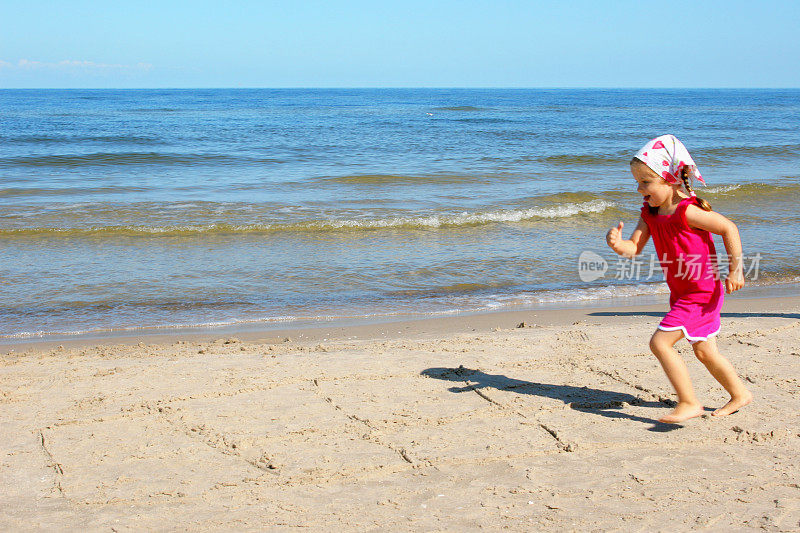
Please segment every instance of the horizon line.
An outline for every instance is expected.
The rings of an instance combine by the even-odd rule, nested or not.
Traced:
[[[393,90],[412,90],[417,89],[434,90],[596,90],[600,89],[605,90],[798,90],[800,87],[750,87],[728,86],[689,87],[669,86],[544,86],[276,86],[272,87],[262,86],[235,87],[231,86],[207,86],[185,87],[156,86],[152,87],[0,87],[0,90],[378,90],[382,89]]]

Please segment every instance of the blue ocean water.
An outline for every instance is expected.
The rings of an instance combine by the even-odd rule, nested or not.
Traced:
[[[629,157],[648,139],[668,131],[683,139],[709,182],[698,194],[739,225],[747,255],[761,254],[757,284],[779,284],[798,280],[796,232],[800,189],[800,90],[511,90],[426,89],[262,90],[1,90],[0,99],[0,339],[173,327],[206,327],[238,323],[273,324],[460,312],[663,292],[660,278],[616,279],[612,272],[589,283],[579,278],[576,259],[583,250],[595,250],[613,266],[617,259],[604,245],[604,233],[620,219],[634,226],[641,203],[628,170]]]

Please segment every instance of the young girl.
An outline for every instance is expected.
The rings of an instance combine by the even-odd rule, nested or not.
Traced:
[[[724,298],[723,287],[716,268],[716,252],[710,233],[722,236],[730,263],[730,272],[724,283],[725,292],[732,293],[744,286],[741,243],[736,225],[725,217],[712,211],[709,203],[696,197],[691,184],[694,177],[704,183],[695,163],[682,143],[672,135],[663,135],[648,142],[635,156],[629,165],[638,185],[638,191],[644,198],[640,220],[629,240],[624,240],[621,235],[623,223],[607,232],[607,243],[619,255],[632,257],[640,253],[651,235],[670,291],[670,309],[650,339],[650,346],[678,395],[678,404],[672,412],[659,420],[665,423],[678,423],[703,414],[704,408],[695,395],[685,363],[673,347],[683,337],[687,337],[697,357],[732,397],[727,404],[713,412],[714,417],[728,415],[751,402],[753,396],[745,387],[730,362],[718,352],[715,337],[720,328],[720,313]]]

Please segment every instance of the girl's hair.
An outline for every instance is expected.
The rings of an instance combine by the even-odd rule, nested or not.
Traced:
[[[681,172],[681,178],[685,188],[690,194],[694,193],[689,181],[689,167],[684,167]],[[705,211],[712,211],[710,203],[705,200],[695,196],[698,206]],[[644,162],[635,157],[631,160],[630,165],[639,164],[647,166]],[[657,213],[658,208],[656,207],[648,206],[651,213]]]
[[[690,194],[694,192],[690,184],[689,179],[689,167],[684,166],[681,173],[681,177],[685,188]],[[696,196],[696,193],[695,196],[698,206],[702,209],[706,211],[713,211],[709,202]]]

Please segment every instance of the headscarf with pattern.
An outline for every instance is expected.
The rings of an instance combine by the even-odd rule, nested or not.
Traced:
[[[658,175],[671,184],[683,183],[682,174],[684,167],[688,167],[689,185],[693,187],[692,180],[696,178],[701,183],[705,184],[701,174],[685,146],[674,135],[668,134],[653,138],[633,156],[644,163]]]

